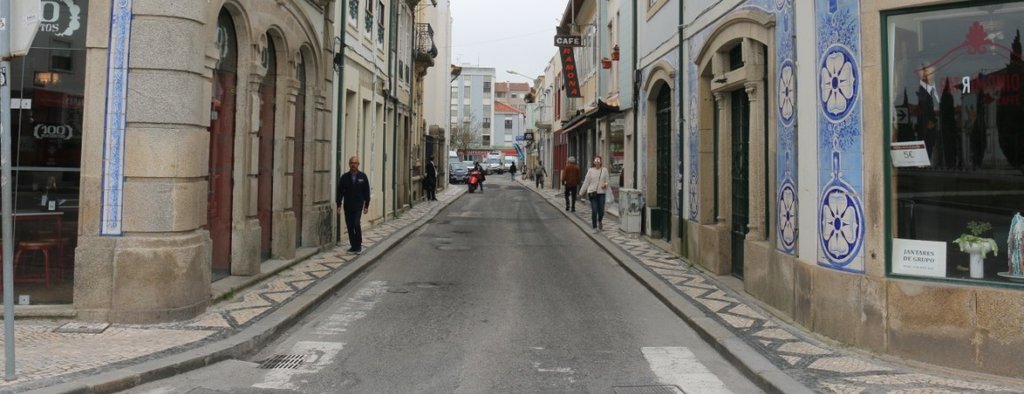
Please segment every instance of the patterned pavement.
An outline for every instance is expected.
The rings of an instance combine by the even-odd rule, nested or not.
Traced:
[[[998,383],[972,381],[951,376],[918,371],[906,366],[896,365],[833,347],[812,339],[803,331],[779,321],[760,308],[745,294],[739,294],[724,285],[712,276],[692,267],[686,262],[643,239],[628,235],[618,230],[618,217],[606,214],[601,234],[672,286],[681,296],[730,331],[788,375],[816,392],[833,393],[952,393],[972,392],[1015,393],[1024,392],[1024,386],[1013,387]],[[551,189],[537,190],[531,182],[522,181],[525,187],[532,189],[560,209],[564,207],[563,195]],[[576,213],[566,213],[582,220],[589,229],[590,219],[589,203],[577,201]]]
[[[112,325],[99,334],[64,333],[55,331],[69,321],[20,320],[16,322],[16,380],[8,381],[0,380],[0,392],[20,391],[57,384],[196,348],[237,333],[309,289],[317,283],[348,264],[358,256],[347,254],[345,245],[322,252],[240,292],[234,298],[213,305],[203,314],[192,320],[165,324],[145,325]],[[461,195],[466,189],[458,187],[450,187],[437,195],[439,202],[421,202],[398,218],[364,229],[364,252],[399,230],[411,225],[439,205],[443,205]],[[3,359],[3,342],[0,336],[0,360]]]

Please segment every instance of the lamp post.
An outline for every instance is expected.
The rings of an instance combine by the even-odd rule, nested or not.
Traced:
[[[528,79],[532,81],[534,80],[534,77],[531,77],[521,73],[515,71],[511,69],[507,69],[509,70],[506,70],[506,73],[520,76]]]

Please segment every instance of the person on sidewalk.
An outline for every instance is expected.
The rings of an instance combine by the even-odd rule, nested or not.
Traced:
[[[534,170],[535,180],[537,189],[543,189],[543,180],[546,175],[546,171],[544,167],[542,162],[538,162],[538,164]]]
[[[427,201],[436,201],[436,197],[437,173],[433,156],[429,156],[425,171],[425,177],[423,181],[423,185],[425,192]]]
[[[515,181],[515,176],[517,169],[517,168],[514,162],[513,162],[510,167],[509,171],[511,175],[511,180],[514,181]]]
[[[359,171],[359,160],[357,156],[352,156],[349,160],[350,171],[342,175],[338,182],[336,197],[336,203],[339,212],[344,213],[347,230],[351,247],[348,252],[358,254],[362,252],[361,244],[362,240],[361,233],[361,215],[367,213],[370,202],[370,183],[365,173]]]
[[[584,196],[589,199],[591,208],[591,215],[593,232],[597,233],[604,228],[602,223],[605,209],[606,193],[608,189],[609,173],[607,169],[602,166],[602,157],[599,155],[595,155],[592,166],[588,170],[581,188],[582,193],[581,198]]]
[[[576,157],[570,156],[566,167],[562,172],[562,184],[564,189],[565,209],[567,211],[575,212],[575,205],[578,194],[578,188],[580,180],[580,170],[576,163]]]

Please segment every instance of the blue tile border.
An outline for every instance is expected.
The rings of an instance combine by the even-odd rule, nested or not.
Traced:
[[[114,0],[111,5],[110,32],[108,51],[108,76],[107,80],[102,172],[101,178],[102,196],[100,235],[117,236],[122,235],[123,192],[124,188],[124,138],[126,119],[126,100],[128,80],[128,65],[130,45],[133,0]]]

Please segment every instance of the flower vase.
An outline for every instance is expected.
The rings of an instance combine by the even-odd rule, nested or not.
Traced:
[[[989,245],[985,243],[968,243],[963,246],[962,250],[967,253],[969,253],[970,259],[970,278],[984,278],[984,255],[989,252]]]

